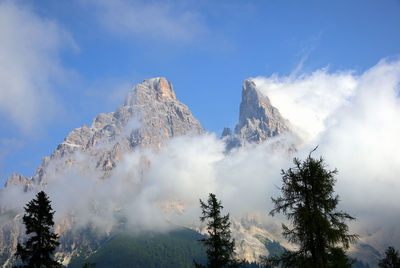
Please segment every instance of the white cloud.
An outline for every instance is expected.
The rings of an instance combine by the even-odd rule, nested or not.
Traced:
[[[188,41],[192,40],[205,32],[205,28],[201,21],[200,15],[187,9],[187,6],[181,5],[168,1],[153,2],[147,1],[138,1],[116,0],[112,1],[102,0],[82,0],[81,4],[89,4],[90,8],[95,10],[94,12],[98,19],[99,23],[112,32],[125,35],[132,35],[143,36],[172,41]]]
[[[291,75],[286,77],[280,77],[273,75],[267,78],[263,77],[258,77],[254,79],[257,86],[262,92],[270,98],[272,104],[278,108],[283,117],[287,118],[296,129],[296,130],[307,143],[316,138],[319,134],[325,130],[328,125],[327,119],[340,107],[350,102],[353,95],[354,95],[357,84],[357,77],[353,75],[351,71],[330,73],[326,68],[314,72],[310,74]]]
[[[358,76],[354,75],[350,72],[342,72],[330,73],[326,70],[320,70],[297,77],[281,77],[257,78],[256,82],[270,98],[272,102],[292,124],[302,131],[305,142],[298,153],[304,158],[309,150],[319,144],[318,154],[323,155],[331,168],[337,168],[339,172],[338,176],[337,189],[342,201],[340,205],[358,218],[357,229],[363,234],[372,230],[379,233],[370,237],[367,241],[378,248],[382,249],[392,243],[399,247],[398,237],[390,237],[389,233],[399,233],[398,223],[400,219],[400,215],[395,212],[400,210],[400,197],[398,193],[400,189],[400,159],[398,155],[400,151],[400,126],[398,122],[400,115],[399,84],[400,80],[400,60],[394,61],[382,60],[375,66]]]
[[[400,79],[400,61],[392,62],[382,61],[359,77],[355,95],[351,104],[344,107],[331,116],[331,120],[335,123],[328,128],[320,137],[321,150],[332,164],[337,166],[342,176],[347,179],[338,184],[343,191],[352,189],[353,193],[347,192],[348,206],[356,206],[363,207],[372,214],[389,207],[395,211],[399,211],[400,207],[399,196],[395,193],[400,190],[400,180],[398,176],[400,169],[400,159],[397,155],[400,151],[400,142],[398,138],[400,134],[400,126],[398,122],[400,115],[399,85]]]
[[[90,158],[83,153],[75,155],[80,167],[54,172],[49,169],[47,190],[52,199],[58,219],[74,210],[81,225],[92,221],[100,227],[108,229],[123,214],[131,225],[139,228],[162,229],[166,228],[164,216],[178,224],[192,225],[198,223],[200,212],[198,198],[206,199],[209,192],[215,192],[227,211],[235,217],[252,213],[267,214],[272,207],[270,197],[278,195],[281,182],[280,170],[292,167],[292,157],[272,145],[274,139],[259,146],[243,148],[224,155],[224,143],[213,135],[208,134],[198,137],[182,137],[170,140],[158,153],[144,149],[127,153],[107,180],[98,180],[100,176]],[[270,77],[257,80],[266,82],[270,93],[283,99],[286,95],[291,106],[272,101],[286,116],[296,111],[307,118],[287,116],[291,120],[298,118],[303,123],[291,122],[310,135],[295,155],[304,160],[312,148],[319,144],[319,149],[314,153],[315,157],[324,156],[329,167],[338,169],[336,192],[341,196],[340,206],[359,219],[352,229],[362,234],[373,231],[374,235],[363,238],[381,250],[389,243],[399,248],[400,195],[400,179],[400,159],[397,155],[400,151],[400,126],[397,121],[400,116],[399,88],[400,74],[400,61],[383,61],[357,77],[350,72],[330,73],[326,70],[320,70],[308,75],[289,78]],[[16,194],[12,191],[12,198],[7,192],[0,195],[2,204],[16,204]],[[277,137],[283,143],[288,140],[290,136]],[[164,210],[167,205],[176,210]]]
[[[64,71],[59,62],[59,53],[61,48],[65,46],[75,46],[73,39],[55,23],[49,20],[40,17],[35,14],[26,6],[19,6],[13,1],[0,1],[0,34],[1,38],[0,55],[0,113],[11,121],[25,133],[35,130],[40,130],[44,123],[49,120],[60,105],[55,99],[54,93],[51,88],[54,82],[63,77]]]

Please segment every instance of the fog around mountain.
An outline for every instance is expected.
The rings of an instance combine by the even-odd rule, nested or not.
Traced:
[[[123,152],[107,177],[88,152],[77,150],[72,153],[70,159],[72,165],[62,169],[56,164],[64,158],[56,159],[47,167],[46,188],[56,212],[56,220],[59,224],[66,217],[74,217],[74,227],[78,229],[89,224],[107,233],[123,218],[133,232],[147,230],[170,230],[172,225],[199,227],[199,198],[205,199],[210,192],[216,193],[223,202],[225,211],[238,218],[248,215],[259,215],[263,220],[275,226],[282,218],[272,218],[266,215],[272,207],[270,198],[279,194],[278,188],[281,183],[280,170],[291,167],[293,157],[305,158],[314,147],[319,146],[312,156],[323,156],[331,169],[338,168],[336,191],[340,196],[340,207],[356,217],[357,221],[351,225],[351,230],[360,234],[362,241],[382,250],[388,245],[399,246],[400,231],[398,227],[400,203],[398,194],[400,161],[398,157],[400,126],[395,123],[400,116],[400,104],[398,98],[400,75],[400,61],[383,60],[363,74],[355,74],[349,71],[332,73],[327,69],[319,70],[312,73],[285,77],[258,77],[254,79],[257,89],[270,98],[271,102],[291,124],[291,131],[269,138],[260,144],[246,143],[227,152],[226,140],[213,133],[177,136],[166,140],[164,145],[158,148],[151,147],[139,147]],[[19,185],[11,185],[0,193],[0,203],[8,209],[12,208],[18,211],[33,197],[35,191],[24,193]],[[122,141],[117,136],[110,140],[99,140],[91,150],[100,151],[111,148]],[[131,133],[144,127],[134,115],[126,125]],[[287,151],[292,144],[296,144],[296,152]],[[127,132],[122,131],[119,135],[124,136]]]

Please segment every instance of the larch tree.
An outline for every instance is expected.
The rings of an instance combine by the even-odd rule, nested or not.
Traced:
[[[379,262],[379,267],[384,268],[400,268],[400,257],[399,252],[392,247],[390,246],[385,252],[385,258],[381,259]]]
[[[345,221],[356,219],[347,213],[336,208],[339,202],[339,196],[334,193],[335,177],[337,170],[328,170],[323,158],[315,159],[311,157],[312,151],[304,162],[294,157],[294,167],[281,171],[282,179],[281,196],[272,199],[275,208],[269,212],[273,216],[277,213],[283,213],[291,223],[290,227],[282,223],[283,235],[290,242],[298,245],[298,251],[287,251],[281,256],[276,256],[267,258],[267,262],[270,266],[279,265],[286,267],[311,267],[315,268],[330,267],[351,267],[351,262],[346,255],[345,251],[351,243],[355,242],[358,236],[354,234],[349,234],[349,230]]]

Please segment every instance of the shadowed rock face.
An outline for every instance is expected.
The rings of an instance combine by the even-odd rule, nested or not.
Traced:
[[[6,182],[5,187],[6,188],[10,187],[13,185],[22,185],[23,187],[23,191],[25,191],[25,192],[31,189],[31,181],[27,178],[24,176],[20,174],[13,173],[8,179]],[[0,210],[1,212],[1,208]]]
[[[49,174],[59,172],[74,167],[83,170],[90,167],[81,166],[77,152],[86,155],[94,164],[100,177],[107,178],[126,152],[133,151],[139,148],[150,147],[157,151],[170,138],[185,135],[198,135],[205,133],[198,120],[193,117],[187,106],[177,100],[171,83],[164,78],[154,78],[145,80],[131,89],[123,105],[118,107],[116,111],[108,114],[100,113],[93,121],[90,127],[84,125],[71,131],[65,139],[54,151],[50,157],[44,157],[42,163],[33,177],[27,178],[22,175],[14,174],[8,179],[2,192],[13,186],[21,187],[24,192],[47,185],[50,179]],[[73,217],[66,217],[55,227],[60,236],[61,245],[57,256],[64,259],[75,254],[77,250],[85,249],[88,253],[93,251],[98,240],[86,237],[84,233],[75,233],[71,231],[74,221]],[[9,267],[13,261],[12,256],[18,242],[22,241],[24,233],[21,229],[21,214],[9,215],[9,220],[7,224],[0,226],[0,260],[5,257],[5,267]],[[11,210],[0,205],[0,212],[3,218],[9,214]],[[149,164],[143,159],[143,170]]]
[[[108,114],[101,113],[94,120],[90,127],[85,125],[73,130],[57,148],[50,157],[45,157],[42,163],[33,177],[27,178],[22,175],[14,174],[6,181],[6,188],[12,185],[19,185],[26,191],[37,185],[46,185],[46,170],[49,165],[56,165],[56,170],[65,168],[74,164],[73,152],[80,151],[88,154],[96,163],[96,167],[107,175],[117,164],[125,152],[132,151],[139,147],[152,147],[157,151],[169,138],[185,135],[197,135],[205,133],[198,120],[193,117],[187,106],[177,100],[171,83],[164,78],[160,77],[145,80],[130,90],[124,104],[115,111]]]
[[[271,105],[269,98],[265,96],[259,91],[258,91],[254,82],[248,79],[243,82],[242,101],[240,107],[239,121],[235,129],[235,133],[248,142],[254,142],[259,143],[269,138],[290,130],[287,126],[288,122],[280,114],[277,108]]]
[[[9,187],[16,185],[27,191],[46,185],[50,168],[57,170],[62,170],[74,165],[79,166],[73,154],[81,151],[94,161],[98,171],[106,177],[122,159],[125,153],[143,147],[150,147],[157,151],[170,138],[185,135],[201,135],[204,130],[185,105],[177,100],[171,83],[164,78],[153,78],[145,80],[131,89],[123,105],[118,107],[116,111],[108,114],[99,114],[93,121],[90,127],[85,125],[71,131],[65,139],[54,151],[50,157],[44,157],[42,163],[33,177],[27,178],[22,175],[14,174],[7,180],[6,187],[0,191],[7,191]],[[290,131],[288,121],[283,118],[275,107],[271,105],[270,100],[259,91],[253,81],[249,79],[243,82],[242,99],[238,124],[233,131],[226,127],[222,135],[227,143],[227,148],[239,147],[247,144],[259,144],[270,138]],[[232,218],[232,233],[237,242],[237,252],[240,258],[244,257],[250,261],[258,261],[261,254],[265,256],[270,253],[265,245],[267,241],[283,241],[282,245],[289,249],[290,245],[285,243],[280,235],[280,227],[268,222],[267,226],[249,215],[245,218]],[[71,257],[85,252],[88,254],[96,250],[108,234],[103,234],[99,237],[90,228],[75,230],[73,226],[75,221],[73,213],[58,223],[54,230],[60,235],[60,245],[56,257],[67,264]],[[22,242],[24,238],[24,231],[21,221],[22,214],[12,210],[3,210],[0,203],[0,215],[3,221],[0,230],[0,263],[5,260],[4,267],[11,267],[13,260],[12,256],[18,242]],[[143,170],[150,164],[147,160],[143,158]],[[295,150],[293,145],[288,150]],[[369,254],[370,250],[365,252]]]
[[[254,143],[258,144],[263,142],[269,138],[279,135],[286,132],[289,132],[288,121],[281,116],[277,108],[271,105],[271,103],[268,97],[263,95],[256,87],[255,83],[250,79],[246,79],[243,84],[242,99],[240,106],[240,111],[238,124],[236,126],[233,133],[229,129],[225,128],[222,136],[226,138],[228,150],[234,147],[243,146],[247,143]]]

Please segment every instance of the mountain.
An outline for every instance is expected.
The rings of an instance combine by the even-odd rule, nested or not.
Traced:
[[[176,99],[172,84],[164,78],[160,77],[145,80],[131,89],[128,94],[123,105],[118,107],[116,111],[108,114],[99,114],[93,121],[90,127],[84,125],[71,131],[62,143],[58,145],[50,157],[44,157],[34,176],[28,178],[16,173],[8,178],[4,188],[0,191],[11,191],[15,188],[19,188],[26,192],[45,187],[49,182],[49,174],[58,174],[62,171],[74,168],[84,171],[87,167],[80,163],[80,155],[85,155],[94,163],[100,178],[108,178],[113,170],[121,160],[125,153],[142,148],[150,148],[157,152],[170,138],[186,135],[199,135],[205,132],[198,120],[194,118],[188,107]],[[0,204],[0,258],[4,262],[8,263],[12,260],[8,258],[16,247],[17,243],[22,241],[23,237],[21,222],[21,214],[17,214],[12,209]],[[67,252],[77,251],[79,247],[92,251],[101,243],[101,239],[92,239],[82,231],[72,231],[74,218],[72,217],[62,221],[56,228],[61,234],[61,247],[62,255],[71,255]],[[144,158],[142,167],[143,173],[148,164]],[[71,248],[71,243],[76,246]]]
[[[44,157],[34,176],[28,178],[20,174],[14,174],[8,178],[4,188],[8,188],[14,185],[21,187],[25,192],[37,186],[46,185],[47,171],[50,167],[57,170],[72,166],[75,162],[73,157],[75,152],[84,152],[94,159],[97,168],[104,173],[105,177],[114,169],[124,153],[135,150],[140,147],[151,147],[158,151],[165,142],[171,138],[186,135],[200,135],[205,133],[198,120],[194,118],[187,106],[176,99],[172,84],[162,77],[145,80],[131,89],[128,94],[123,105],[114,112],[107,114],[102,113],[97,116],[90,127],[84,125],[71,131],[65,139],[54,151],[50,157]],[[289,122],[281,116],[277,108],[273,106],[268,98],[261,93],[251,79],[246,79],[243,84],[242,99],[240,106],[239,120],[233,133],[229,128],[225,128],[222,135],[228,142],[228,147],[243,146],[249,143],[259,144],[270,138],[281,134],[290,132]]]
[[[44,157],[42,163],[33,177],[27,178],[22,175],[14,174],[7,180],[4,191],[11,190],[16,187],[26,192],[48,185],[52,181],[51,174],[58,174],[62,171],[73,167],[82,170],[86,169],[79,160],[80,155],[85,155],[89,157],[97,170],[100,178],[108,178],[127,152],[135,151],[141,148],[150,148],[157,152],[171,138],[186,135],[200,135],[205,133],[198,120],[193,117],[189,109],[183,104],[177,100],[171,83],[164,78],[151,78],[135,86],[129,91],[124,103],[114,112],[107,114],[98,114],[89,128],[85,125],[71,131],[65,139],[54,151],[50,157]],[[243,141],[250,142],[261,142],[265,139],[281,133],[288,130],[286,122],[279,114],[278,110],[271,105],[269,100],[260,93],[251,80],[246,80],[243,89],[239,123],[235,130],[235,134]],[[63,219],[56,227],[56,231],[60,234],[61,245],[57,256],[67,264],[73,256],[81,255],[88,256],[102,247],[105,241],[113,237],[109,234],[96,235],[90,227],[78,229],[74,228],[74,216]],[[245,219],[240,219],[235,222],[235,235],[241,242],[238,248],[239,254],[252,261],[257,260],[259,255],[268,254],[268,250],[263,243],[265,239],[275,239],[271,234],[257,227],[253,226]],[[21,214],[5,208],[0,208],[4,215],[7,214],[7,220],[0,232],[0,255],[7,264],[13,261],[8,258],[15,248],[17,243],[22,241]],[[145,158],[141,167],[141,174],[145,174],[146,168],[149,164]]]
[[[156,154],[172,138],[183,136],[197,136],[205,133],[199,122],[187,107],[177,99],[171,83],[164,78],[160,77],[145,80],[131,89],[128,93],[124,103],[113,112],[96,116],[90,127],[84,125],[71,131],[49,157],[44,157],[34,176],[28,178],[19,174],[14,174],[8,179],[4,188],[0,190],[0,195],[7,193],[11,196],[18,191],[31,192],[57,184],[58,175],[72,170],[84,174],[89,169],[94,168],[98,184],[106,184],[112,191],[114,175],[127,153],[145,150],[150,150]],[[118,226],[99,230],[93,225],[77,226],[77,215],[71,210],[58,222],[54,229],[60,236],[60,246],[55,256],[66,265],[80,263],[85,260],[104,260],[111,249],[118,248],[122,245],[132,243],[144,252],[145,243],[151,236],[132,236],[128,233],[122,234]],[[243,84],[242,98],[238,123],[233,131],[226,128],[222,136],[228,152],[233,148],[260,144],[282,134],[292,134],[289,122],[281,116],[277,108],[273,106],[267,96],[262,94],[251,79],[246,79]],[[251,262],[258,261],[260,256],[282,252],[283,247],[290,249],[292,246],[284,241],[280,234],[280,227],[274,223],[259,220],[256,216],[248,215],[247,217],[237,218],[232,217],[232,235],[236,240],[236,251],[239,257],[244,258]],[[0,204],[0,265],[9,268],[13,261],[12,255],[18,242],[22,242],[24,238],[24,231],[21,221],[23,208],[10,207]],[[138,183],[128,184],[134,191],[139,191],[142,183],[146,184],[146,175],[152,163],[143,154],[135,171],[140,176]],[[166,241],[173,236],[157,234],[157,242],[168,245],[167,256],[175,256],[180,245],[170,244]],[[138,262],[155,258],[154,251],[146,255],[126,257]],[[125,221],[120,212],[121,208],[119,204],[111,208],[114,216],[118,217],[117,225]],[[194,238],[195,234],[191,233],[178,243],[187,243],[189,252],[198,244],[187,241],[188,237]],[[90,202],[95,214],[103,209],[96,200]],[[83,180],[87,178],[83,174],[74,187],[87,187]],[[184,262],[188,264],[188,254],[184,253]],[[157,204],[172,209],[170,204]],[[289,146],[288,151],[293,151],[294,146]],[[83,189],[89,193],[94,189]],[[90,167],[87,161],[81,159],[90,159]],[[172,233],[180,238],[179,233]],[[115,254],[122,252],[119,248]]]
[[[281,116],[279,110],[271,104],[269,98],[262,93],[256,86],[252,79],[246,79],[243,84],[242,97],[240,107],[239,120],[233,132],[228,128],[224,128],[222,135],[222,137],[226,140],[228,149],[236,147],[246,146],[246,144],[260,144],[268,139],[284,133],[290,133],[289,122]]]
[[[205,132],[198,120],[193,117],[191,112],[186,105],[177,100],[171,83],[164,78],[160,77],[145,80],[130,90],[124,104],[115,111],[108,114],[98,114],[90,127],[84,125],[70,132],[63,142],[57,147],[50,157],[44,157],[42,163],[33,177],[27,178],[19,174],[14,174],[6,181],[5,188],[18,184],[25,192],[39,185],[46,185],[47,171],[50,167],[60,169],[71,166],[74,162],[73,153],[79,151],[89,154],[96,163],[96,167],[107,176],[111,170],[115,168],[121,157],[125,152],[132,151],[139,147],[145,147],[150,146],[157,150],[170,138],[186,135],[199,135]]]

